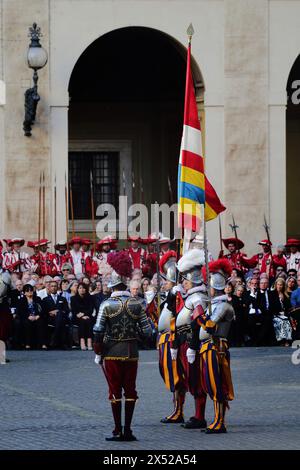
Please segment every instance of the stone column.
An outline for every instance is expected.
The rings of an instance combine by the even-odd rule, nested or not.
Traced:
[[[269,216],[272,241],[274,245],[285,242],[286,236],[286,96],[283,92],[283,96],[278,99],[271,98],[269,106],[269,192],[270,205]]]
[[[265,236],[262,226],[264,212],[268,217],[270,200],[268,165],[268,16],[268,0],[226,0],[224,4],[225,8],[225,47],[224,62],[225,84],[225,114],[224,118],[225,140],[225,204],[227,208],[224,235],[231,237],[232,233],[228,225],[231,221],[232,212],[239,226],[238,235],[245,241],[247,255],[257,251],[257,241]]]
[[[52,205],[51,215],[52,213],[52,238],[53,242],[65,239],[67,235],[66,220],[65,189],[65,177],[66,179],[68,188],[68,105],[64,105],[60,106],[51,106],[51,129],[50,136],[51,158]],[[56,224],[57,232],[55,238],[55,228],[54,189],[54,182],[56,176]]]
[[[211,183],[216,190],[221,201],[226,205],[224,198],[225,194],[224,189],[224,131],[224,106],[222,102],[222,95],[217,94],[211,95],[205,95],[205,166],[206,174]],[[220,250],[219,235],[219,225],[218,218],[215,219],[207,223],[208,248],[212,253],[216,258]],[[221,215],[222,225],[224,225],[224,216]]]

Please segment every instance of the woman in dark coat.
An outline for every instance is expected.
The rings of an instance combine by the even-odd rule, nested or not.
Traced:
[[[78,292],[75,296],[71,297],[71,308],[74,320],[77,322],[79,329],[78,334],[79,334],[81,350],[92,350],[92,330],[96,315],[95,301],[94,296],[90,295],[88,291],[88,286],[81,282],[78,286]],[[86,346],[86,340],[87,342],[87,349]]]
[[[43,313],[42,305],[39,297],[35,296],[33,286],[30,284],[26,284],[23,288],[24,297],[23,297],[18,301],[16,309],[16,314],[19,318],[20,322],[24,329],[25,339],[25,349],[30,349],[34,345],[43,349],[47,349],[45,342],[45,319]]]
[[[247,319],[247,312],[248,312],[245,298],[244,293],[244,288],[242,285],[238,285],[235,290],[235,293],[232,297],[231,305],[233,306],[235,314],[234,320],[232,322],[230,333],[231,345],[239,347],[245,345],[245,339]]]

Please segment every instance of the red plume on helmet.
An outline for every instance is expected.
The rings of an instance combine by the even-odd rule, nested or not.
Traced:
[[[169,250],[162,256],[159,262],[159,268],[161,273],[164,273],[164,269],[163,268],[164,266],[170,258],[174,258],[177,259],[177,255],[175,251],[173,250]]]
[[[223,258],[213,261],[211,261],[208,266],[209,268],[209,272],[213,274],[219,272],[224,273],[226,277],[230,276],[232,272],[232,266],[229,260]],[[207,281],[207,279],[206,266],[202,266],[202,274],[205,284]]]
[[[132,271],[132,264],[131,259],[129,255],[126,251],[122,250],[123,251],[113,252],[109,253],[107,257],[107,261],[114,270],[118,274],[123,277],[131,277]]]

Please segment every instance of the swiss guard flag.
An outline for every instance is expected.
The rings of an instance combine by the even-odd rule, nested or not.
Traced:
[[[220,213],[226,209],[220,201],[213,187],[205,176],[202,149],[201,130],[196,101],[191,69],[191,45],[189,42],[187,59],[186,82],[185,96],[183,133],[182,137],[178,170],[178,201],[179,227],[191,230],[199,233],[201,216],[201,209],[200,205],[204,204],[205,221],[213,220]]]

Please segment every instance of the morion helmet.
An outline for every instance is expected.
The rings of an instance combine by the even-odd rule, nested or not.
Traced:
[[[175,251],[171,250],[168,250],[162,257],[159,262],[160,274],[162,278],[175,284],[176,282],[176,262],[177,256]]]
[[[177,264],[177,269],[181,274],[183,279],[190,281],[195,285],[199,285],[203,283],[203,278],[202,274],[201,269],[205,264],[205,259],[204,250],[195,248],[188,251],[181,257]]]
[[[214,289],[222,292],[225,288],[227,280],[230,276],[232,271],[232,266],[230,262],[226,259],[222,258],[215,261],[210,262],[208,266],[210,274],[210,287],[214,288]],[[205,266],[202,271],[206,282],[206,271]]]

